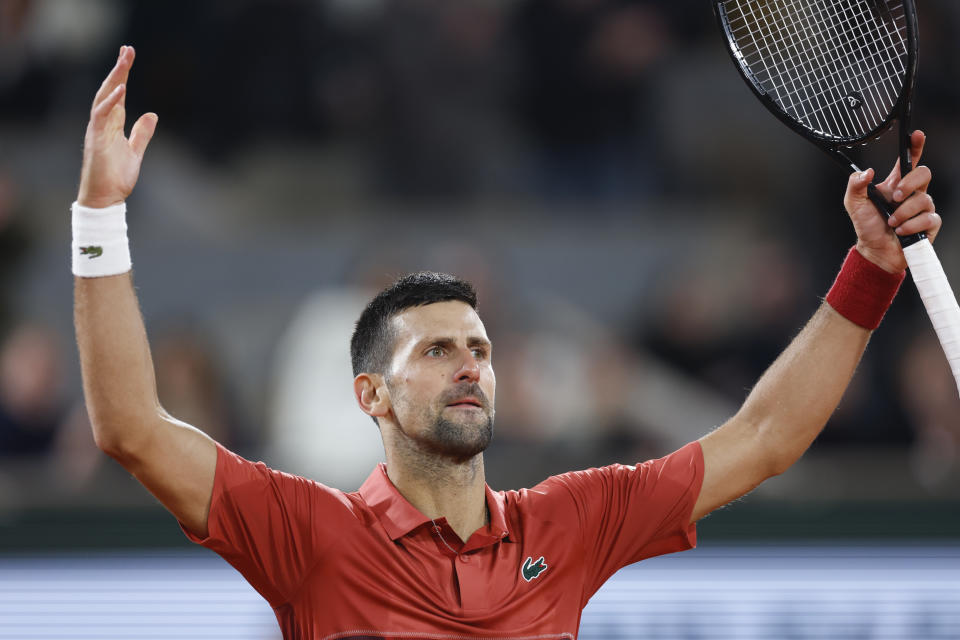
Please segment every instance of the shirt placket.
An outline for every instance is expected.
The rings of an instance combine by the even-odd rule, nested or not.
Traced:
[[[480,541],[480,547],[476,543],[475,537],[463,544],[442,518],[441,521],[432,520],[432,534],[441,551],[451,559],[455,575],[460,607],[464,609],[483,609],[489,606],[489,576],[485,575],[485,554],[489,552],[489,547],[500,541],[496,537]]]

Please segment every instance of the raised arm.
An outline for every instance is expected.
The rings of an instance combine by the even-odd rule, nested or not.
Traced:
[[[847,319],[825,301],[805,327],[760,379],[737,414],[726,423],[700,440],[705,464],[703,485],[692,515],[692,521],[698,520],[713,510],[747,493],[768,478],[783,472],[803,454],[822,429],[840,401],[868,342],[871,331]],[[890,175],[879,187],[885,196],[901,203],[890,222],[883,218],[867,197],[867,186],[874,175],[872,170],[850,176],[844,203],[857,233],[857,252],[873,264],[889,274],[901,274],[907,266],[896,234],[908,235],[924,230],[932,241],[942,224],[926,191],[931,177],[927,167],[917,167],[902,178],[896,165]],[[912,138],[912,156],[918,160],[924,144],[924,134],[915,131]]]
[[[83,378],[84,394],[97,446],[125,467],[193,533],[207,536],[207,519],[217,457],[215,443],[202,432],[169,416],[159,404],[150,350],[130,272],[101,277],[75,277],[75,326]],[[154,132],[158,116],[148,112],[135,122],[129,140],[124,135],[126,82],[134,57],[133,47],[122,47],[115,65],[95,96],[85,138],[78,206],[100,209],[124,202],[136,184],[143,154]]]

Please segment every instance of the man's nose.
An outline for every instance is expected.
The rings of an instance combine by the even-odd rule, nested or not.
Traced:
[[[469,350],[463,357],[459,368],[455,377],[457,382],[465,381],[476,382],[480,379],[480,363]]]

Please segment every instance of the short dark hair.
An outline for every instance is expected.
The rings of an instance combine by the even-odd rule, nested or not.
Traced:
[[[393,317],[408,308],[448,301],[462,301],[477,310],[477,298],[475,290],[469,282],[448,274],[425,271],[421,271],[404,276],[382,291],[367,305],[357,321],[350,345],[353,376],[363,373],[385,373],[390,363],[395,335],[389,323]]]

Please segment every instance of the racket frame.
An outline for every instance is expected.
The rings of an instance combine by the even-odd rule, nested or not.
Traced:
[[[910,152],[910,123],[912,112],[912,96],[917,65],[918,38],[916,12],[913,0],[900,0],[905,16],[907,41],[907,61],[901,92],[885,121],[871,131],[853,139],[839,140],[820,135],[799,123],[776,104],[759,86],[738,55],[724,6],[726,0],[711,0],[730,54],[741,76],[763,105],[791,129],[816,145],[830,156],[856,171],[861,171],[845,152],[854,146],[863,145],[885,133],[896,119],[900,121],[899,158],[901,168],[912,168]],[[935,252],[924,233],[899,238],[904,248],[904,255],[919,294],[945,354],[960,393],[960,307]],[[881,212],[891,215],[896,206],[887,201],[871,183],[868,187],[868,195]],[[875,4],[887,0],[868,0]]]
[[[904,12],[907,56],[903,83],[897,100],[884,120],[870,131],[854,138],[824,135],[801,124],[777,104],[759,84],[740,53],[727,16],[725,5],[729,0],[711,0],[715,15],[726,42],[726,49],[739,72],[741,78],[759,100],[770,112],[791,129],[815,145],[839,163],[855,171],[861,170],[847,153],[852,148],[865,145],[885,134],[893,126],[894,120],[899,122],[898,142],[900,166],[912,168],[910,136],[910,125],[912,113],[912,97],[918,60],[918,31],[916,9],[913,0],[900,0]],[[892,215],[897,205],[886,200],[872,183],[868,188],[868,194],[872,202],[888,217]],[[909,246],[925,238],[924,232],[899,237],[903,247]]]

